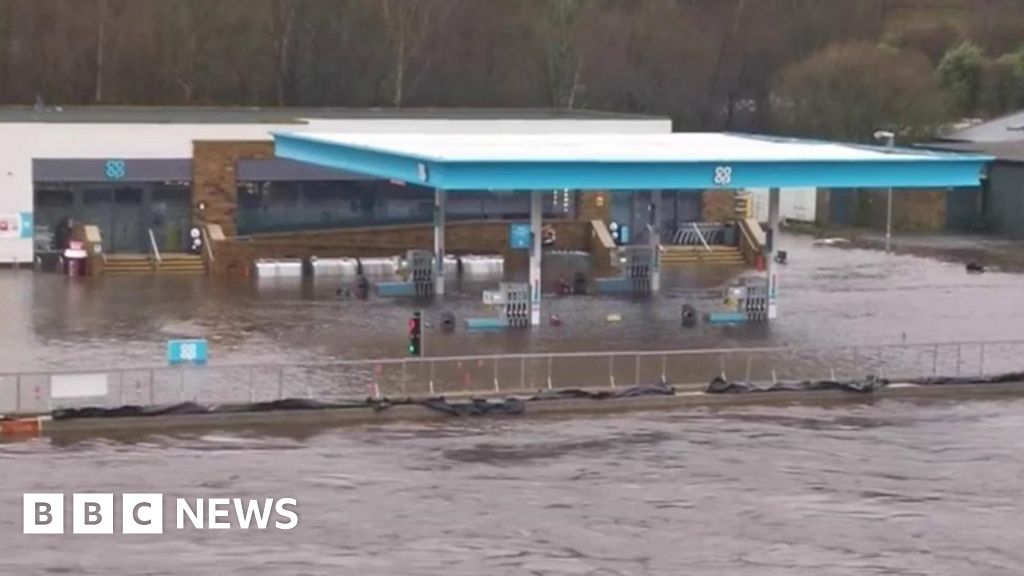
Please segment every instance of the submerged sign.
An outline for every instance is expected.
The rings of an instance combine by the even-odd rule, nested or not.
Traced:
[[[171,364],[180,364],[185,363],[202,364],[206,363],[207,359],[208,346],[206,339],[193,339],[191,340],[172,340],[167,342],[167,350],[168,362]]]
[[[516,223],[510,225],[509,232],[509,248],[513,250],[529,250],[532,246],[532,233],[530,224],[522,224]]]

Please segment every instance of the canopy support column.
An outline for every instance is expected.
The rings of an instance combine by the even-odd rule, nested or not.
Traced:
[[[780,188],[770,188],[769,193],[769,233],[768,252],[765,259],[768,276],[768,320],[777,318],[777,310],[776,299],[778,288],[778,265],[775,259],[780,239],[779,235],[780,221]]]
[[[530,204],[531,246],[529,262],[530,308],[530,320],[531,326],[540,326],[541,298],[541,275],[542,241],[543,191],[533,190],[530,197]]]
[[[661,263],[660,236],[662,216],[661,217],[662,195],[661,190],[651,190],[650,195],[650,199],[648,225],[649,243],[653,251],[653,258],[651,274],[651,289],[652,293],[656,293],[660,291],[661,272]]]
[[[445,190],[439,189],[435,189],[434,223],[434,291],[436,295],[444,295],[445,278],[444,273],[445,245],[445,221],[446,203],[447,195]]]

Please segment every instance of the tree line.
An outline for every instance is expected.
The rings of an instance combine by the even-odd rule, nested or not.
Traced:
[[[905,137],[923,137],[960,118],[993,116],[1024,107],[1024,0],[0,0],[0,104],[87,104],[398,107],[523,107],[586,108],[669,115],[679,129],[764,131],[864,141],[877,128],[890,128]]]

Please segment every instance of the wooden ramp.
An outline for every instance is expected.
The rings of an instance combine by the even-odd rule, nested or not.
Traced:
[[[103,274],[120,276],[129,275],[168,274],[188,274],[195,275],[207,273],[202,256],[180,253],[162,254],[160,261],[149,255],[143,254],[121,254],[107,255],[103,267]]]
[[[692,264],[696,263],[743,266],[747,265],[747,261],[739,248],[734,246],[710,246],[710,250],[703,246],[662,246],[662,254],[661,259],[662,265]]]

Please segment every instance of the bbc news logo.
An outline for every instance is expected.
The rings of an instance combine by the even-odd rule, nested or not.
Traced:
[[[271,499],[210,498],[175,498],[174,503],[175,530],[195,529],[200,530],[258,529],[292,530],[298,525],[297,501],[292,498]],[[61,493],[25,493],[23,497],[23,534],[64,534],[66,515],[71,518],[71,534],[114,534],[116,513],[114,493],[72,493],[70,514],[65,515],[65,495]],[[121,534],[163,534],[165,529],[164,514],[164,495],[157,493],[124,493],[120,499]]]

